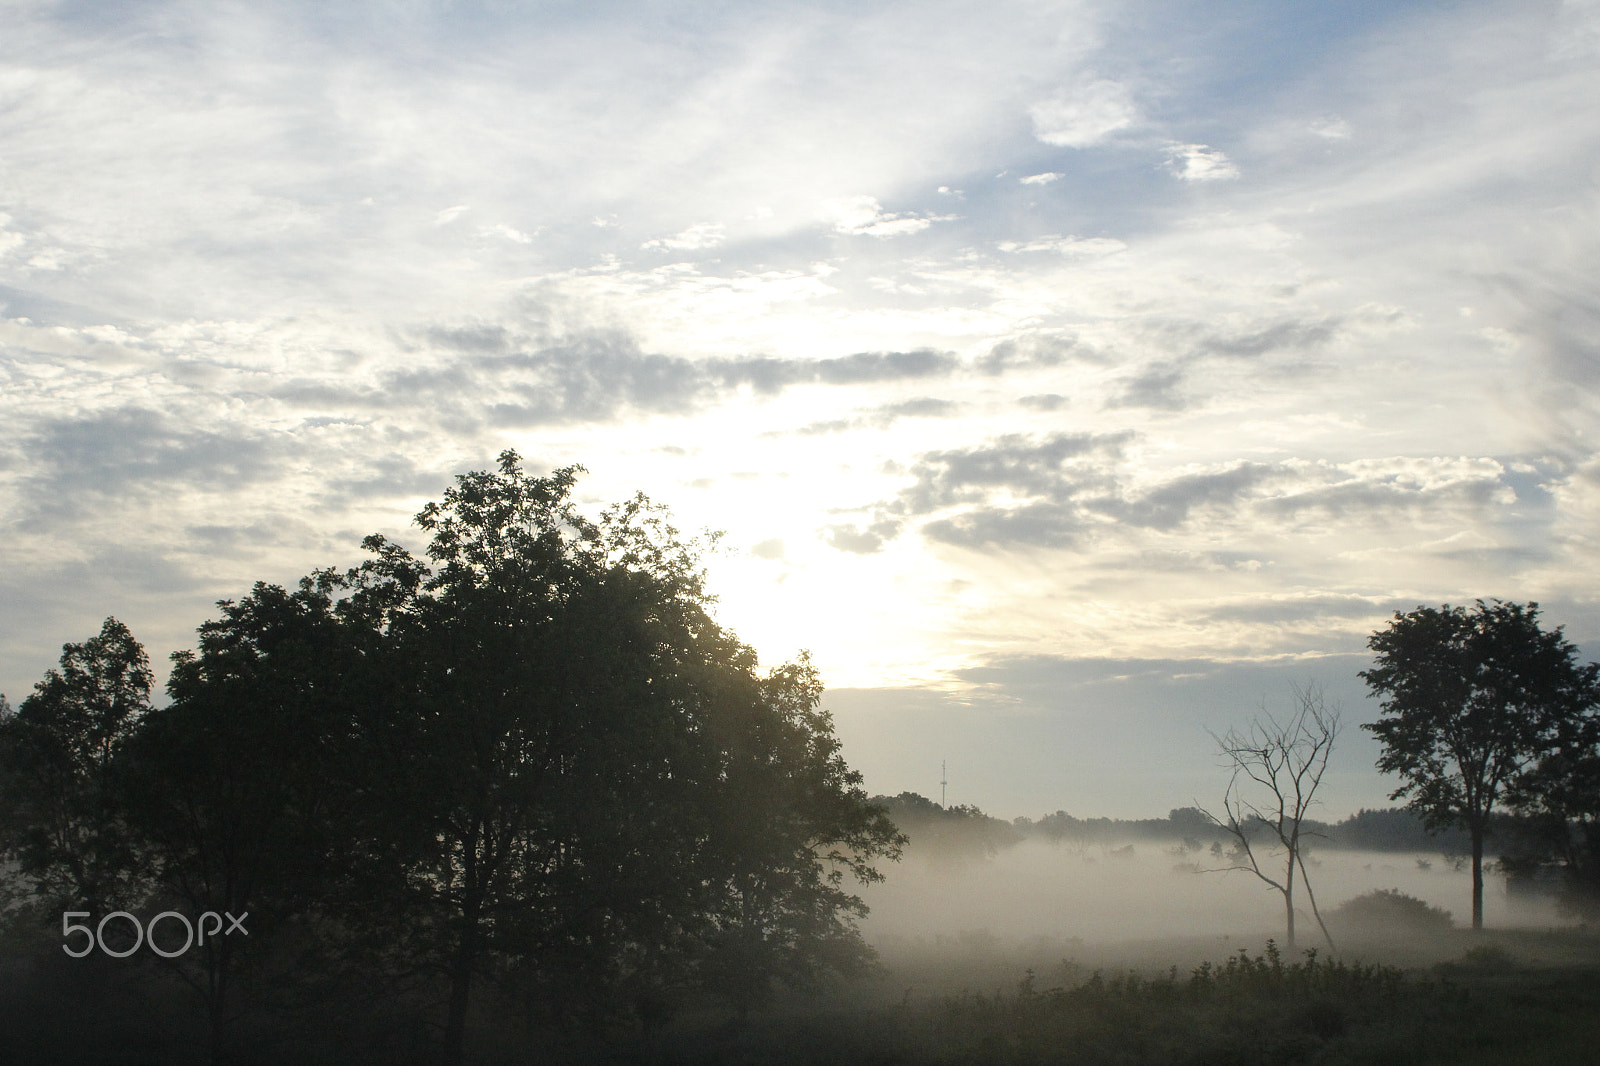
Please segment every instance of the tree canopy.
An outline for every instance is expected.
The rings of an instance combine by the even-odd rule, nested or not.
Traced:
[[[1391,798],[1404,798],[1434,829],[1457,824],[1467,829],[1472,845],[1473,928],[1483,927],[1482,857],[1491,814],[1522,773],[1557,747],[1559,737],[1594,708],[1600,665],[1578,663],[1576,648],[1563,637],[1561,628],[1541,629],[1538,605],[1478,600],[1473,608],[1444,606],[1399,613],[1367,642],[1376,664],[1360,674],[1374,694],[1383,698],[1380,720],[1364,726],[1384,744],[1377,768],[1403,778]]]
[[[197,650],[175,654],[167,707],[150,711],[141,701],[149,670],[133,637],[109,621],[95,652],[73,654],[21,708],[4,733],[7,780],[33,769],[45,750],[75,774],[58,786],[83,826],[85,796],[112,807],[144,894],[119,904],[142,916],[166,908],[251,914],[248,940],[219,938],[170,965],[205,994],[219,1058],[240,988],[293,957],[297,979],[400,989],[436,1002],[442,1062],[461,1061],[474,999],[486,989],[536,1027],[658,1021],[685,995],[720,994],[742,1013],[778,982],[801,986],[870,960],[853,920],[866,911],[851,885],[879,879],[874,861],[897,858],[904,839],[843,759],[809,658],[760,671],[755,653],[713,619],[697,542],[684,539],[642,495],[587,519],[571,499],[581,467],[534,477],[507,451],[495,470],[464,474],[415,520],[430,539],[420,554],[375,535],[360,566],[313,572],[292,589],[261,583],[200,628]],[[10,854],[53,826],[42,807],[19,812],[26,833],[6,841]],[[30,861],[34,870],[84,850],[69,842]],[[91,782],[99,765],[115,769],[116,789]]]
[[[0,716],[0,853],[14,856],[37,898],[51,906],[105,908],[127,896],[133,866],[121,828],[115,790],[115,759],[148,710],[152,675],[146,653],[123,623],[108,617],[97,635],[81,643],[64,646],[58,669],[52,669],[14,713]]]

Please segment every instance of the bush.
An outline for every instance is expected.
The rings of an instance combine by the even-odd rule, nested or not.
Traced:
[[[1333,911],[1330,918],[1349,929],[1368,929],[1381,931],[1434,932],[1447,930],[1453,927],[1453,919],[1449,911],[1429,905],[1423,900],[1394,889],[1373,891],[1346,901]]]

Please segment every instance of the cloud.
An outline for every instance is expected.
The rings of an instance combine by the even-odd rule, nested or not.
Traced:
[[[1325,345],[1337,335],[1342,324],[1337,315],[1318,319],[1280,321],[1264,326],[1234,331],[1214,331],[1200,341],[1200,348],[1208,352],[1227,356],[1254,357],[1281,350],[1307,350]]]
[[[1060,180],[1064,175],[1058,172],[1045,172],[1020,178],[1019,183],[1025,185],[1045,185]]]
[[[1130,128],[1142,120],[1126,86],[1114,81],[1099,78],[1060,92],[1032,106],[1029,111],[1036,137],[1045,143],[1062,147],[1083,148],[1101,143],[1118,131]]]
[[[642,351],[627,333],[591,329],[558,339],[520,333],[505,324],[417,328],[407,338],[417,349],[410,366],[381,370],[365,384],[342,375],[291,378],[267,387],[267,394],[302,411],[323,414],[422,411],[462,433],[485,427],[514,428],[617,420],[631,413],[683,414],[728,400],[743,385],[769,396],[798,385],[863,386],[929,379],[950,374],[962,365],[954,354],[923,349],[899,352],[860,352],[845,356],[808,360],[760,356],[695,359]],[[945,400],[909,400],[879,416],[931,416],[943,412]]]
[[[922,379],[950,374],[960,366],[960,360],[953,353],[920,349],[906,352],[861,352],[847,356],[813,360],[786,359],[770,357],[715,358],[705,362],[706,373],[727,386],[752,385],[758,392],[773,394],[790,385],[817,383],[832,385],[860,385]]]
[[[1005,339],[994,344],[989,351],[975,361],[975,366],[980,372],[990,375],[998,375],[1013,370],[1058,366],[1070,359],[1095,360],[1094,354],[1080,343],[1076,335],[1036,332]]]
[[[1122,392],[1106,401],[1109,408],[1147,408],[1180,412],[1189,405],[1189,400],[1178,391],[1184,380],[1184,369],[1169,363],[1154,363],[1127,381]]]
[[[1315,593],[1311,594],[1285,594],[1226,603],[1208,610],[1205,617],[1216,621],[1261,624],[1284,624],[1332,618],[1375,619],[1410,610],[1415,605],[1403,600],[1350,594]]]
[[[1352,128],[1347,121],[1337,116],[1325,116],[1312,123],[1310,127],[1311,132],[1318,136],[1331,141],[1342,141],[1350,139],[1352,135]]]
[[[24,439],[31,466],[25,484],[34,512],[59,518],[82,514],[111,498],[229,488],[260,483],[278,476],[292,449],[286,438],[254,429],[231,427],[226,431],[198,429],[166,413],[141,407],[122,407],[80,415],[41,420]]]
[[[827,542],[836,549],[855,554],[871,554],[881,550],[885,542],[882,537],[854,526],[836,526],[826,529]]]
[[[1010,433],[973,448],[927,452],[911,468],[917,482],[899,494],[894,506],[899,513],[922,515],[953,505],[976,502],[999,490],[1018,496],[1070,496],[1079,488],[1079,479],[1074,476],[1088,459],[1101,461],[1116,456],[1132,434],[1055,433],[1042,438]]]
[[[965,546],[1032,544],[1054,547],[1067,546],[1082,526],[1086,512],[1071,497],[1098,484],[1096,467],[1118,455],[1129,434],[1059,433],[1038,437],[1010,433],[973,448],[923,453],[909,471],[915,480],[892,500],[873,505],[876,520],[870,527],[836,526],[828,530],[828,543],[841,550],[862,554],[875,552],[902,530],[905,518],[955,512],[922,524],[921,535],[930,540]],[[1024,499],[1018,506],[991,506],[988,502],[997,496]]]
[[[969,448],[924,452],[908,469],[912,483],[870,509],[882,520],[927,519],[917,528],[926,540],[965,547],[1110,548],[1116,543],[1137,544],[1147,534],[1167,536],[1210,528],[1266,537],[1303,529],[1340,528],[1351,537],[1372,537],[1398,521],[1413,529],[1515,528],[1549,493],[1537,476],[1491,458],[1398,457],[1336,464],[1295,459],[1273,462],[1238,460],[1152,476],[1128,460],[1132,432],[1112,434],[1058,433],[1045,436],[1006,435]],[[1433,553],[1486,550],[1482,541],[1441,542]],[[1246,551],[1222,567],[1259,566]],[[1189,552],[1179,568],[1194,568],[1200,558]]]
[[[783,561],[785,557],[784,542],[780,539],[768,539],[753,545],[749,550],[749,554],[756,558],[772,561]]]
[[[1015,507],[997,508],[978,508],[949,518],[930,521],[921,527],[921,534],[929,540],[969,549],[1026,545],[1047,548],[1072,548],[1085,527],[1084,514],[1080,507],[1067,502],[1039,501]]]
[[[1255,463],[1243,462],[1221,471],[1183,475],[1166,481],[1156,488],[1131,498],[1117,497],[1096,499],[1087,503],[1090,508],[1126,524],[1160,530],[1171,530],[1185,523],[1195,508],[1208,505],[1232,510],[1249,491],[1267,481],[1280,471],[1276,467]]]
[[[1067,237],[1053,234],[1035,238],[1026,242],[1002,241],[995,246],[1006,253],[1027,252],[1054,252],[1065,257],[1080,258],[1094,258],[1114,254],[1125,250],[1127,246],[1123,241],[1112,238],[1089,238]]]
[[[962,409],[963,404],[932,397],[921,397],[872,408],[855,418],[825,420],[809,424],[798,431],[802,435],[811,436],[841,432],[862,428],[885,429],[906,417],[925,418],[939,418],[952,417]]]
[[[933,222],[954,220],[955,216],[943,215],[889,214],[884,211],[875,197],[864,195],[826,199],[819,206],[818,214],[836,233],[886,238],[909,235],[927,229]]]
[[[723,244],[726,240],[725,226],[719,223],[706,223],[692,226],[673,237],[650,240],[640,246],[644,249],[661,249],[677,251],[704,250]]]
[[[1222,151],[1213,149],[1204,144],[1178,144],[1167,148],[1168,168],[1180,179],[1192,182],[1205,182],[1234,179],[1239,176],[1239,169]]]

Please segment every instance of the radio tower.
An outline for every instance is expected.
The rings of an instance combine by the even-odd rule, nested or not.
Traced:
[[[946,794],[947,782],[946,763],[943,759],[941,762],[941,809],[946,805]]]

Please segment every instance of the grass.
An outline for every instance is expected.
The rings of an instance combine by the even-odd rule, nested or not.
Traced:
[[[1006,988],[916,996],[907,991],[897,1002],[796,1004],[740,1027],[708,1021],[686,1024],[662,1041],[617,1047],[591,1061],[649,1061],[664,1064],[808,1064],[817,1063],[1033,1066],[1245,1066],[1304,1063],[1325,1066],[1451,1066],[1593,1063],[1600,1040],[1600,959],[1592,937],[1573,944],[1573,934],[1512,936],[1474,944],[1469,935],[1455,941],[1471,945],[1452,961],[1424,968],[1331,959],[1313,952],[1288,960],[1271,940],[1259,951],[1237,950],[1219,962],[1155,972],[1091,970],[1069,983],[1049,984],[1027,969]],[[1071,964],[1055,967],[1059,974],[1074,974]],[[1518,962],[1519,956],[1563,961]]]
[[[1340,957],[1309,951],[1291,959],[1274,944],[1217,951],[1217,940],[1110,946],[1067,945],[1087,962],[1042,955],[1062,943],[1009,946],[991,938],[970,937],[889,952],[881,975],[817,999],[790,998],[740,1024],[719,1003],[702,1002],[659,1035],[615,1034],[605,1040],[530,1032],[487,1010],[470,1042],[469,1062],[495,1066],[532,1062],[706,1066],[845,1064],[853,1066],[1249,1066],[1305,1063],[1317,1066],[1512,1066],[1594,1062],[1600,1043],[1600,937],[1576,931],[1475,934],[1459,930],[1423,941],[1348,945]],[[201,1038],[172,989],[130,981],[114,966],[87,969],[64,961],[39,969],[0,996],[0,1025],[17,1045],[40,1052],[35,1061],[126,1063],[199,1061]],[[281,1017],[239,1048],[239,1063],[286,1061],[392,1063],[428,1062],[428,1038],[398,1039],[391,1017],[379,1032],[351,1017],[329,1018],[294,1035]]]

